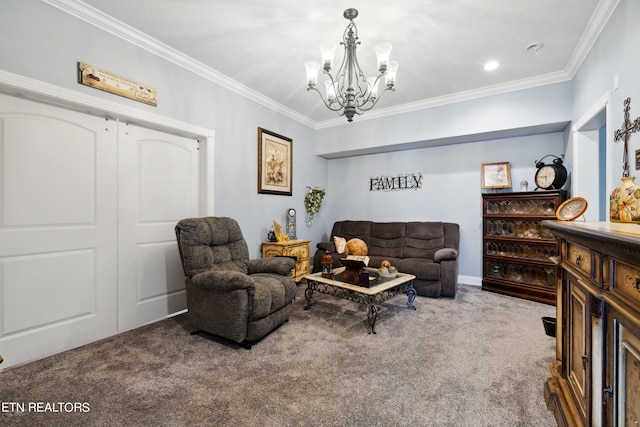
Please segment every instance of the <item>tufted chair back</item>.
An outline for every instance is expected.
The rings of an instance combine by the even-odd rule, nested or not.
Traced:
[[[248,273],[247,263],[249,256],[248,248],[241,231],[239,224],[234,219],[226,217],[206,217],[204,218],[190,218],[182,220],[176,225],[176,235],[184,272],[187,278],[212,269],[218,271],[235,271],[246,274]]]

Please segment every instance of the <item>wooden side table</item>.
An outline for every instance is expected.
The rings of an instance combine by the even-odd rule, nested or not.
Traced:
[[[306,275],[309,274],[310,264],[310,240],[288,240],[290,241],[276,242],[262,242],[262,257],[265,258],[279,256],[291,256],[296,257],[296,267],[292,274],[292,276],[297,283]]]

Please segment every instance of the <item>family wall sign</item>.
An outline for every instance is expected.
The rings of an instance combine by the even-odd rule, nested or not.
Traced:
[[[370,191],[389,191],[406,190],[411,189],[416,190],[422,188],[423,178],[422,173],[412,173],[408,174],[393,176],[388,176],[370,177]]]

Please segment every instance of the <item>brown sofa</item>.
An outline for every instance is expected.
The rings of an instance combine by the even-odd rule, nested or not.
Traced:
[[[332,255],[334,268],[342,266],[340,259],[346,255],[337,253],[334,241],[335,236],[342,237],[349,241],[352,237],[361,239],[368,245],[369,267],[379,268],[382,261],[387,260],[401,272],[415,274],[414,286],[418,295],[434,297],[444,296],[455,297],[458,273],[459,225],[454,223],[440,222],[381,222],[344,220],[334,223],[330,236],[331,241],[318,243],[314,259],[313,272],[321,271],[321,262],[326,250]]]

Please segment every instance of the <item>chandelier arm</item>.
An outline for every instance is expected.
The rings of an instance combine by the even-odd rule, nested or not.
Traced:
[[[369,109],[368,104],[373,102],[375,104],[376,99],[379,98],[381,94],[374,97],[373,92],[370,88],[367,82],[367,89],[362,91],[356,96],[355,101],[355,106],[360,109],[367,110]]]
[[[382,97],[382,96],[387,90],[395,91],[395,88],[391,88],[387,87],[374,99],[372,100],[368,100],[368,102],[372,102],[370,106],[358,105],[356,110],[357,114],[361,114],[365,112],[366,111],[368,111],[374,107]]]
[[[339,44],[343,45],[345,50],[341,64],[337,72],[336,73],[336,79],[338,79],[341,74],[344,75],[345,73],[346,66],[347,60],[347,54],[346,49],[347,51],[347,46],[343,41]]]
[[[343,108],[346,103],[345,92],[345,81],[347,58],[347,47],[345,42],[339,43],[345,47],[345,53],[341,64],[336,74],[335,78],[327,71],[324,73],[327,74],[331,80],[335,90],[338,101]]]
[[[355,54],[355,48],[354,46],[354,50],[353,61],[354,65],[357,84],[360,90],[363,91],[359,84],[364,84],[366,88],[367,87],[368,87],[367,79],[360,65],[357,57]],[[358,42],[356,45],[361,43]]]
[[[344,96],[343,90],[344,84],[344,73],[341,71],[342,67],[339,71],[340,74],[337,75],[335,79],[328,71],[324,71],[331,81],[331,85],[333,86],[336,97],[335,103],[339,104],[342,109],[346,103],[346,100]]]
[[[339,112],[343,108],[343,104],[338,103],[337,101],[333,103],[329,103],[327,102],[322,94],[317,88],[313,87],[309,87],[308,86],[307,91],[313,90],[313,91],[317,92],[322,101],[328,109],[332,111]],[[333,104],[338,104],[334,106]]]
[[[385,91],[389,89],[387,86],[382,92],[372,100],[371,99],[372,92],[371,87],[376,87],[380,80],[386,73],[380,73],[376,78],[370,88],[370,84],[366,80],[362,83],[366,85],[366,90],[362,92],[358,98],[362,101],[357,103],[357,107],[361,108],[369,102],[374,101],[379,98]]]

